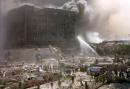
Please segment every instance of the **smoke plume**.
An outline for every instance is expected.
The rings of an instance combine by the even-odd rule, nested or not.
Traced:
[[[56,6],[57,7],[59,7],[63,9],[66,9],[79,12],[82,12],[82,18],[77,28],[80,35],[84,35],[83,36],[86,40],[91,41],[93,38],[94,40],[97,39],[112,40],[129,39],[130,29],[130,0],[90,0],[68,0],[0,0],[1,2],[1,10],[2,14],[7,12],[12,9],[24,3],[30,3],[40,7],[48,6],[52,8]],[[89,37],[94,34],[96,32],[100,36],[96,37],[95,36]],[[80,10],[79,8],[80,6]]]
[[[69,9],[73,10],[77,10],[77,12],[80,12],[76,9],[78,8],[77,5],[81,4],[84,8],[82,18],[79,25],[78,30],[79,28],[79,34],[82,34],[85,39],[86,37],[86,40],[91,42],[95,41],[97,44],[97,38],[98,40],[98,41],[102,39],[107,40],[126,40],[130,39],[129,37],[130,31],[130,10],[129,12],[130,6],[130,1],[128,0],[92,0],[91,3],[87,3],[87,1],[83,0],[71,0],[71,1],[63,5]],[[94,36],[92,35],[96,33],[98,33],[99,36]],[[74,4],[75,3],[77,4]]]
[[[127,39],[130,37],[128,37],[130,33],[130,24],[129,26],[130,20],[130,10],[129,12],[130,6],[130,0],[93,0],[93,5],[98,18],[96,23],[98,31],[107,39],[114,39],[112,40],[117,39],[117,40],[122,39]]]

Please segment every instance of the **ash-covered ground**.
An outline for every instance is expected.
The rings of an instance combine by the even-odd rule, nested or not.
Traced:
[[[48,1],[40,0],[1,0],[0,15],[0,89],[107,89],[130,89],[130,57],[129,20],[129,10],[130,2],[127,0],[101,0],[98,2],[95,0],[89,1],[91,0],[66,0],[62,1],[54,0],[53,1],[47,0]]]

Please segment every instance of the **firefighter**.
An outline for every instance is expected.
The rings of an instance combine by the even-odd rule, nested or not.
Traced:
[[[61,81],[59,79],[58,84],[59,89],[61,86]]]
[[[89,89],[87,82],[86,80],[85,83],[85,89]]]
[[[51,88],[53,89],[53,82],[51,82]]]
[[[74,83],[75,76],[73,74],[71,77],[72,83]]]
[[[83,83],[81,78],[80,77],[80,83],[82,87],[83,85]]]

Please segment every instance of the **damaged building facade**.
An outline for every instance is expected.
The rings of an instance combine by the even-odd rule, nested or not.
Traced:
[[[8,17],[7,20],[9,23],[7,30],[8,32],[7,38],[8,42],[6,47],[13,48],[33,47],[41,47],[51,45],[58,46],[62,46],[60,47],[66,46],[65,44],[69,45],[69,43],[74,43],[75,37],[75,24],[77,20],[78,16],[79,15],[75,12],[65,11],[65,10],[46,8],[42,9],[38,9],[32,6],[25,5],[25,6],[20,7],[13,10],[8,13]]]
[[[8,50],[14,50],[18,49],[23,50],[21,49],[40,48],[45,48],[51,45],[55,47],[58,47],[64,51],[65,53],[70,52],[77,52],[74,50],[77,50],[79,46],[76,38],[76,33],[75,26],[78,21],[79,17],[79,14],[76,12],[69,11],[65,10],[50,8],[46,8],[40,9],[33,6],[25,5],[22,6],[14,9],[9,12],[8,13],[6,17],[7,24],[6,28],[7,34],[7,38],[5,45],[5,49]]]

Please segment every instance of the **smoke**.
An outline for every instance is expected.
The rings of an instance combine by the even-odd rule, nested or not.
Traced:
[[[46,5],[45,4],[44,8],[49,8],[60,9],[64,9],[62,7],[50,4]]]
[[[75,0],[72,0],[66,3],[62,6],[63,9],[72,11],[79,12],[77,5]]]
[[[24,3],[28,3],[33,4],[40,7],[47,7],[52,8],[65,9],[78,12],[82,14],[82,17],[78,27],[77,26],[78,32],[78,33],[84,37],[87,41],[92,41],[91,39],[95,40],[98,38],[93,36],[89,36],[95,34],[95,32],[99,34],[98,39],[109,40],[116,40],[125,39],[129,39],[130,29],[130,24],[129,26],[130,20],[130,0],[91,0],[91,3],[90,0],[52,0],[0,0],[1,6],[1,14],[6,13],[10,10],[17,7],[22,4]],[[93,37],[95,38],[92,38]]]
[[[96,29],[96,24],[94,20],[95,20],[96,14],[92,6],[87,3],[87,1],[83,0],[72,0],[68,2],[63,5],[63,9],[73,11],[75,11],[79,13],[81,18],[77,27],[76,26],[78,33],[77,31],[78,35],[82,35],[83,38],[90,42],[98,43],[101,42],[101,38],[98,38],[100,37],[94,34],[99,32],[95,32],[96,30],[94,32],[95,27]]]
[[[86,35],[87,37],[85,38],[88,38],[88,41],[94,43],[101,43],[103,40],[103,38],[101,38],[98,32],[87,32]]]
[[[86,14],[87,12],[87,14],[90,13],[91,13],[92,9],[88,4],[86,0],[71,0],[67,2],[61,7],[64,9],[72,11],[79,12],[82,10],[84,14],[85,13]]]
[[[128,37],[130,33],[130,24],[129,26],[130,20],[130,10],[129,12],[130,6],[130,0],[100,0],[96,1],[98,0],[93,0],[93,5],[98,18],[96,21],[96,26],[98,31],[102,34],[103,34],[104,38],[107,39],[116,40],[123,39],[127,39],[130,37]]]
[[[130,33],[130,0],[91,0],[90,4],[89,2],[88,4],[87,1],[83,0],[71,0],[71,1],[64,4],[64,8],[70,10],[80,12],[80,10],[78,6],[80,4],[83,8],[82,12],[83,11],[81,20],[78,27],[76,28],[80,31],[78,33],[81,35],[88,41],[97,43],[102,40],[126,40],[130,39],[129,35]],[[95,33],[98,33],[98,36],[94,36]]]
[[[59,7],[63,5],[64,3],[68,1],[69,0],[0,0],[0,5],[1,3],[0,7],[1,11],[2,14],[6,13],[10,10],[19,6],[26,3],[35,5],[35,6],[43,8],[41,7]]]
[[[1,5],[1,13],[4,14],[10,10],[16,7],[16,5],[17,7],[19,3],[15,0],[0,0],[1,2],[0,1]]]
[[[130,24],[129,26],[130,20],[130,10],[129,12],[130,6],[130,1],[128,0],[93,0],[93,4],[92,2],[91,5],[94,10],[94,15],[95,13],[94,17],[95,16],[91,24],[93,25],[92,29],[95,31],[99,32],[102,37],[104,37],[105,40],[124,40],[129,39],[130,29]]]

